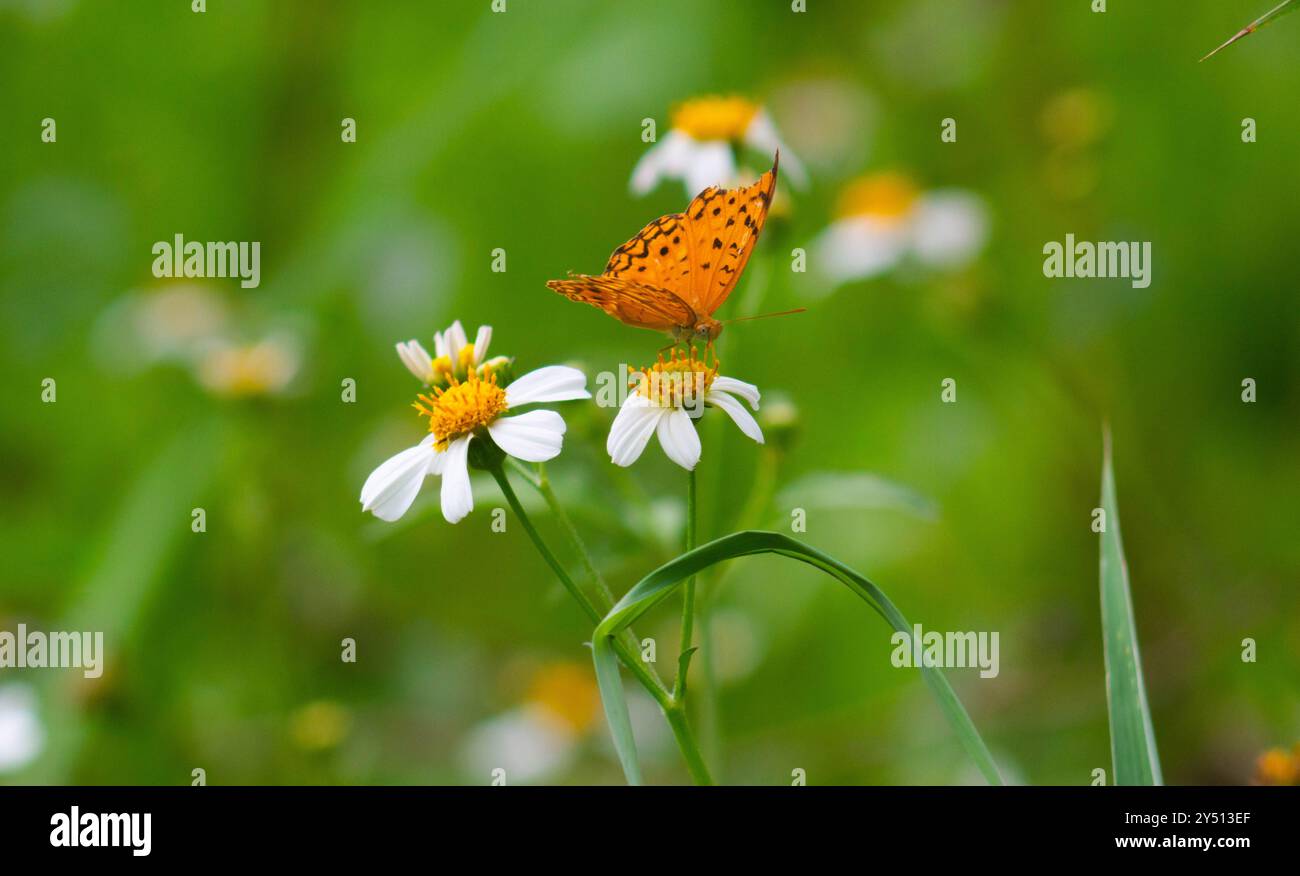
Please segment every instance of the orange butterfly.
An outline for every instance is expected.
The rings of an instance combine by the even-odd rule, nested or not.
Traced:
[[[613,252],[601,276],[572,275],[570,279],[548,281],[547,286],[573,300],[590,304],[631,326],[667,331],[676,342],[693,339],[711,342],[722,332],[723,324],[711,316],[733,292],[763,227],[775,191],[779,152],[772,168],[751,186],[732,189],[707,188],[693,199],[684,212],[666,215],[647,224],[638,234]]]

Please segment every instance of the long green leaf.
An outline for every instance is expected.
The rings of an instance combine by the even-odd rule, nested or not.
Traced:
[[[1104,522],[1100,550],[1100,598],[1114,785],[1158,785],[1163,783],[1152,723],[1144,684],[1126,563],[1123,550],[1109,440],[1106,436],[1102,481],[1102,503]]]
[[[897,631],[910,634],[913,630],[901,613],[880,589],[854,570],[831,557],[780,533],[749,530],[724,536],[681,555],[647,575],[612,607],[593,635],[593,657],[606,715],[628,783],[640,785],[641,779],[632,730],[615,655],[611,647],[612,637],[672,594],[683,580],[725,560],[766,553],[787,557],[818,568],[847,586]],[[1001,776],[977,729],[940,670],[924,666],[920,669],[939,705],[969,755],[991,784],[1001,784]]]
[[[1201,62],[1221,51],[1228,46],[1270,24],[1283,15],[1300,10],[1300,4],[1294,0],[1283,0],[1283,2],[1243,28],[1233,36],[1202,58]]]

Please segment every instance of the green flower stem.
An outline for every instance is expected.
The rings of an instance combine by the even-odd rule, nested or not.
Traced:
[[[673,700],[684,706],[690,660],[693,652],[693,641],[695,610],[695,577],[691,576],[684,582],[680,643],[680,652],[678,670],[673,689]],[[695,547],[697,507],[697,481],[694,469],[688,472],[684,550],[688,552]]]
[[[590,553],[568,514],[560,503],[551,485],[543,464],[539,463],[536,470],[536,487],[561,526],[576,550],[587,574],[595,584],[602,602],[601,608],[605,611],[614,603],[613,593],[592,560]]]
[[[693,781],[698,785],[714,785],[713,780],[699,748],[690,729],[683,702],[676,701],[671,708],[665,709],[665,713],[686,762]]]
[[[587,547],[555,493],[545,472],[544,464],[538,463],[535,472],[514,458],[508,458],[511,467],[542,495],[552,513],[561,525],[580,558],[585,570],[597,587],[597,598],[595,604],[602,613],[607,612],[614,602],[612,591],[596,567]],[[638,653],[640,646],[640,641],[633,630],[625,629],[622,639],[629,652]],[[652,666],[647,670],[661,691],[668,690]]]
[[[655,670],[647,667],[639,660],[638,639],[629,627],[614,642],[614,648],[621,660],[659,704],[669,724],[693,781],[700,785],[712,785],[713,781],[686,716],[684,705],[684,678],[678,678],[682,686],[680,694],[670,694]],[[543,467],[539,465],[535,474],[511,458],[511,466],[542,494],[552,512],[560,522],[581,558],[586,571],[597,583],[603,611],[608,611],[614,603],[611,591],[597,569],[583,541],[551,487]],[[499,468],[492,471],[506,498],[544,558],[590,616],[592,603],[576,586],[534,528],[510,486],[503,470]],[[692,471],[688,491],[688,517],[692,522],[688,536],[688,548],[693,546],[694,536],[695,479]],[[603,616],[593,618],[593,623],[598,623]]]
[[[669,693],[657,674],[644,665],[635,646],[636,636],[627,629],[633,644],[630,648],[623,637],[613,638],[613,648],[622,662],[660,706],[669,724],[693,780],[698,784],[710,785],[713,781],[689,726],[682,702]],[[589,598],[578,587],[540,536],[518,499],[502,467],[498,464],[490,470],[507,501],[546,562],[593,622],[598,625],[602,618]],[[566,529],[574,540],[589,569],[594,573],[595,569],[576,531],[562,509],[542,471],[535,477],[524,471],[525,478],[547,497],[548,504],[565,523]],[[689,495],[693,497],[693,476]]]
[[[522,506],[502,467],[498,464],[490,470],[507,501],[543,558],[555,573],[565,588],[576,601],[594,624],[599,623],[603,616],[584,592],[578,587],[541,537]],[[629,648],[624,638],[617,638],[614,642],[614,648],[622,662],[667,713],[674,704],[662,681],[645,666],[635,648]],[[683,749],[689,763],[690,755]]]

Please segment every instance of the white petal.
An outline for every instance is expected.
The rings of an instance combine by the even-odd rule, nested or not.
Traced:
[[[653,189],[663,178],[681,178],[695,149],[696,142],[680,131],[670,130],[667,135],[644,154],[634,168],[630,181],[630,190],[637,195],[644,195]]]
[[[751,408],[757,412],[761,397],[759,390],[755,385],[725,376],[718,376],[711,385],[711,390],[728,393],[739,396],[749,403]]]
[[[529,462],[542,462],[552,459],[560,453],[566,428],[563,418],[553,411],[535,410],[521,415],[501,417],[488,426],[488,432],[500,448],[510,456]]]
[[[665,416],[661,417],[657,425],[657,433],[661,444],[667,456],[674,462],[688,470],[693,470],[698,463],[701,453],[701,443],[695,427],[690,417],[684,410],[670,409]]]
[[[432,360],[428,353],[417,340],[413,339],[404,343],[397,343],[396,348],[399,356],[406,367],[421,381],[427,382],[432,375]]]
[[[758,423],[750,413],[737,399],[717,389],[717,380],[714,386],[705,398],[706,403],[716,406],[727,413],[745,435],[760,444],[764,443],[764,437]]]
[[[433,456],[429,469],[429,474],[440,476],[443,474],[447,459],[447,451],[443,450],[438,450],[435,448]]]
[[[450,358],[448,351],[446,337],[440,332],[436,332],[434,338],[435,352],[435,356],[439,358],[447,357]]]
[[[453,322],[452,326],[448,329],[444,337],[453,365],[457,363],[460,352],[468,343],[467,337],[464,329],[459,320]]]
[[[689,198],[695,196],[710,186],[726,186],[732,183],[737,172],[733,152],[729,143],[721,141],[711,141],[698,144],[684,171],[684,180]]]
[[[409,508],[415,499],[426,476],[434,464],[435,453],[432,448],[434,437],[431,433],[416,446],[400,452],[387,460],[374,470],[363,485],[360,498],[363,511],[371,511],[376,517],[389,522],[399,519]]]
[[[511,408],[532,403],[592,398],[586,387],[586,378],[583,372],[569,366],[547,366],[530,372],[514,380],[505,390],[507,406]]]
[[[987,211],[979,198],[963,192],[947,191],[932,193],[923,197],[917,205],[917,213],[913,223],[913,245],[918,258],[928,264],[941,267],[953,267],[967,262],[981,250],[987,238],[988,230]]]
[[[607,439],[607,450],[613,463],[620,466],[629,466],[638,459],[653,434],[660,419],[667,413],[669,409],[656,406],[640,395],[630,395],[616,416]]]
[[[819,272],[839,282],[875,276],[891,268],[901,259],[908,241],[907,226],[901,223],[865,216],[859,216],[839,220],[831,224],[813,243],[813,266]]]
[[[441,506],[444,517],[449,523],[457,523],[473,510],[473,498],[467,460],[468,448],[472,435],[467,435],[452,442],[444,454],[441,491]]]
[[[484,361],[490,342],[492,334],[492,326],[483,325],[479,327],[474,346],[474,365],[476,367]]]
[[[803,189],[807,184],[807,175],[802,163],[782,140],[769,114],[764,110],[760,110],[752,119],[744,135],[744,143],[759,152],[774,158],[778,150],[780,154],[780,171],[797,188]]]

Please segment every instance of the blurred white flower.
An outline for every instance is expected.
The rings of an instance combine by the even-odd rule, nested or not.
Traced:
[[[920,191],[909,178],[894,172],[863,177],[850,184],[841,196],[836,220],[812,242],[811,262],[815,270],[835,284],[872,277],[890,270],[910,258],[929,268],[950,269],[966,264],[980,252],[988,236],[988,214],[981,200],[971,193],[956,190]]]
[[[225,302],[212,286],[201,282],[173,282],[156,290],[131,292],[113,302],[98,321],[93,338],[95,351],[105,367],[115,370],[133,371],[164,361],[192,362],[197,346],[225,333],[229,319]]]
[[[30,685],[20,683],[13,683],[0,686],[0,772],[15,771],[25,766],[37,757],[43,748],[45,740],[45,731],[38,714],[36,697]]]
[[[518,784],[540,781],[563,771],[573,762],[575,751],[575,738],[566,726],[542,709],[527,705],[509,711],[476,726],[471,732],[462,756],[465,770],[471,775],[487,777],[493,775],[493,770],[504,769],[507,783]]]
[[[253,343],[243,344],[223,339],[214,339],[202,345],[195,368],[199,383],[216,396],[230,398],[276,395],[284,391],[300,368],[300,355],[297,345],[287,335],[277,334]]]
[[[579,744],[598,722],[600,713],[599,695],[590,665],[564,662],[543,665],[533,675],[523,704],[472,728],[461,759],[468,774],[489,777],[495,769],[504,769],[507,783],[525,783],[543,780],[562,772],[573,762]]]
[[[716,358],[710,363],[698,358],[693,350],[689,353],[674,350],[668,361],[661,358],[652,367],[633,372],[632,381],[633,388],[614,419],[607,441],[607,451],[615,465],[629,466],[639,458],[653,434],[657,434],[661,445],[669,459],[688,470],[694,470],[701,454],[701,443],[692,419],[700,417],[706,405],[721,408],[748,437],[761,444],[764,439],[759,424],[736,396],[747,402],[755,412],[759,409],[760,393],[754,385],[718,374]]]
[[[418,395],[414,408],[429,420],[429,434],[418,444],[391,457],[374,470],[363,485],[360,496],[363,509],[386,521],[396,521],[410,508],[428,474],[441,476],[441,508],[446,521],[456,524],[474,508],[469,469],[470,441],[488,439],[507,455],[529,462],[549,461],[560,453],[566,428],[560,414],[542,409],[505,417],[510,410],[529,404],[590,398],[584,373],[568,366],[548,366],[535,370],[499,387],[497,370],[471,367],[486,350],[491,328],[479,329],[479,344],[470,347],[458,322],[435,342],[440,357],[454,355],[466,365],[465,380],[447,372],[444,385],[434,385],[431,393]],[[409,368],[410,347],[398,344],[398,355]]]
[[[736,155],[738,148],[749,147],[771,160],[780,151],[782,169],[793,184],[801,188],[806,182],[806,174],[801,163],[783,142],[769,113],[759,105],[740,97],[707,96],[680,103],[672,112],[669,132],[644,154],[633,170],[630,187],[634,194],[641,195],[653,190],[663,179],[682,180],[687,196],[692,197],[710,186],[733,186],[738,178]]]

